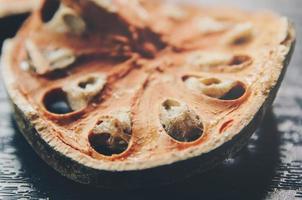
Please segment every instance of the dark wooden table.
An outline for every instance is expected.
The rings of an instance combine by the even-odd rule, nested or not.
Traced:
[[[129,191],[114,191],[91,188],[74,183],[62,177],[47,165],[38,157],[18,131],[12,118],[11,111],[2,84],[0,88],[0,199],[61,199],[65,200],[74,199],[137,199],[141,200],[148,199],[156,200],[161,198],[170,199],[270,199],[302,199],[302,46],[299,41],[302,36],[302,0],[230,0],[226,1],[211,0],[211,3],[219,3],[223,2],[228,5],[236,5],[240,7],[251,9],[270,9],[275,10],[287,16],[294,21],[296,25],[298,38],[296,50],[285,80],[272,110],[267,116],[260,129],[254,134],[248,146],[235,157],[227,160],[220,166],[204,174],[199,175],[177,184],[163,187]],[[9,22],[0,21],[0,34],[2,38],[11,35],[18,23],[16,22],[25,17],[11,18]]]

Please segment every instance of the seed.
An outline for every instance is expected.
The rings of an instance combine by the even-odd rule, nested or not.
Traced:
[[[168,135],[177,140],[183,142],[191,142],[196,140],[202,136],[203,132],[203,125],[199,117],[194,111],[189,109],[186,104],[173,100],[169,99],[162,104],[160,114],[160,119],[161,123]]]
[[[88,106],[88,105],[94,97],[102,91],[106,83],[106,76],[102,74],[98,75],[89,75],[83,78],[78,79],[67,85],[63,87],[63,91],[66,92],[68,101],[70,105],[73,110],[79,110],[84,108]]]

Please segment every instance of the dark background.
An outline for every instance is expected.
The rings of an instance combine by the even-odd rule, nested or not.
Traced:
[[[225,1],[211,0],[211,4],[235,5],[239,7],[250,9],[271,9],[289,17],[296,24],[298,40],[295,53],[284,82],[272,110],[268,114],[259,130],[255,133],[247,147],[239,153],[237,157],[228,159],[220,166],[204,174],[198,175],[183,182],[168,186],[128,191],[114,191],[91,188],[71,182],[60,175],[44,163],[35,153],[17,130],[2,84],[0,86],[0,199],[61,199],[65,200],[74,199],[137,199],[141,200],[148,199],[230,199],[302,199],[302,46],[299,41],[302,36],[302,0],[231,0]],[[11,36],[18,25],[18,21],[26,16],[22,16],[0,21],[0,38]],[[191,0],[191,2],[200,2]]]

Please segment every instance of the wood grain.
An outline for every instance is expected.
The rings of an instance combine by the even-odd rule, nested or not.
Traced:
[[[234,5],[248,9],[271,9],[279,12],[289,17],[296,25],[298,41],[297,47],[284,82],[272,110],[268,115],[259,130],[255,133],[247,147],[238,155],[228,159],[220,166],[211,171],[170,186],[129,191],[112,191],[90,188],[72,182],[62,177],[48,166],[37,156],[18,131],[12,118],[11,110],[1,83],[0,90],[0,199],[88,199],[218,199],[302,199],[302,66],[302,46],[298,40],[302,35],[302,0],[250,0],[246,1],[238,0],[211,0],[211,4],[219,4]],[[19,24],[18,22],[26,16],[11,18],[7,21],[0,20],[1,40],[5,37],[12,36],[14,31]],[[206,4],[206,1],[199,1]]]

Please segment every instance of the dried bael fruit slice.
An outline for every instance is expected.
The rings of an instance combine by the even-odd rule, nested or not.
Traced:
[[[65,176],[81,183],[110,188],[131,188],[171,183],[198,172],[206,170],[220,163],[228,156],[240,150],[246,143],[259,124],[266,110],[271,106],[284,75],[292,53],[295,39],[295,31],[286,18],[267,12],[252,13],[235,10],[175,5],[158,1],[136,0],[93,0],[89,1],[75,0],[43,0],[40,8],[31,15],[14,39],[8,40],[4,45],[2,59],[2,72],[19,127],[27,140],[41,157],[51,166]]]

